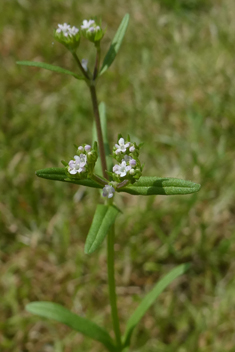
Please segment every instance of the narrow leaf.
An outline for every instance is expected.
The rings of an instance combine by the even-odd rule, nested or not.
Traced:
[[[85,254],[89,254],[93,252],[101,245],[105,238],[108,232],[110,227],[115,221],[117,214],[118,216],[119,210],[114,206],[107,206],[100,204],[96,207],[96,211],[85,243]]]
[[[66,182],[74,184],[83,185],[88,187],[97,188],[102,188],[102,186],[90,179],[84,179],[80,180],[75,178],[70,177],[69,178],[67,173],[65,172],[65,168],[45,168],[47,169],[43,169],[36,171],[36,175],[39,177],[51,180]]]
[[[108,69],[114,60],[120,48],[122,42],[128,25],[129,19],[129,14],[126,14],[123,19],[115,35],[108,51],[104,59],[99,75],[100,76]]]
[[[31,313],[47,318],[52,319],[64,324],[88,337],[89,337],[102,343],[106,347],[107,347],[109,351],[115,351],[115,347],[111,338],[107,332],[94,323],[87,319],[79,316],[77,314],[73,313],[64,307],[58,304],[50,302],[33,302],[26,305],[26,310]]]
[[[178,277],[183,274],[189,269],[190,265],[191,264],[187,263],[185,264],[179,265],[179,266],[175,268],[158,282],[154,287],[144,298],[140,304],[128,320],[126,330],[124,336],[124,346],[128,346],[130,343],[131,333],[132,335],[133,330],[138,323],[156,299],[168,285]]]
[[[169,178],[147,177],[141,177],[138,181],[131,185],[129,185],[118,190],[120,192],[124,192],[129,193],[135,195],[184,195],[197,192],[200,190],[201,186],[193,182],[175,178]]]
[[[109,172],[111,170],[113,165],[112,160],[110,156],[111,153],[108,140],[107,120],[106,113],[106,107],[104,102],[99,103],[99,110],[101,126],[102,133],[104,144],[105,153],[106,157],[106,161],[108,170]],[[102,175],[102,171],[101,162],[100,157],[96,164],[95,169],[96,173]],[[93,143],[98,140],[97,136],[96,125],[94,121],[93,123],[93,128],[92,133]]]
[[[35,67],[43,68],[47,70],[53,71],[59,73],[70,75],[80,80],[84,80],[84,77],[70,71],[66,69],[62,68],[58,66],[56,66],[49,64],[41,62],[27,61],[17,61],[19,62],[15,62],[19,65],[21,65]]]

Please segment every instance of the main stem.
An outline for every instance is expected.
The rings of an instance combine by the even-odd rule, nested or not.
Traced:
[[[92,102],[94,115],[95,119],[97,135],[98,139],[99,150],[100,154],[101,162],[103,176],[107,179],[108,179],[107,172],[106,174],[107,167],[105,153],[103,138],[101,126],[99,111],[95,85],[91,85],[89,86]]]
[[[117,347],[121,350],[122,343],[121,342],[121,337],[119,321],[118,313],[117,308],[117,303],[115,283],[115,278],[114,257],[114,239],[115,237],[114,224],[113,224],[110,229],[107,238],[107,257],[108,275],[109,295],[110,301],[112,318],[114,331],[116,339]]]

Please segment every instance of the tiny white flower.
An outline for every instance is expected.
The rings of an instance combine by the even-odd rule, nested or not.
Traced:
[[[70,25],[69,25],[66,23],[63,24],[58,24],[58,30],[57,28],[56,32],[59,33],[63,32],[63,34],[69,33],[68,32],[70,29]]]
[[[134,152],[135,151],[135,147],[133,146],[132,145],[129,149],[130,152]]]
[[[121,164],[117,165],[119,164],[114,165],[113,170],[113,172],[117,174],[118,176],[119,174],[121,178],[122,177],[126,176],[127,173],[131,170],[131,166],[127,165],[126,161],[124,159]]]
[[[105,197],[112,198],[115,192],[115,189],[110,185],[105,185],[105,187],[103,189],[103,197]]]
[[[84,149],[82,146],[79,146],[78,149],[78,151],[82,151],[83,153]]]
[[[87,158],[85,154],[81,154],[80,156],[75,155],[74,158],[74,160],[70,160],[68,166],[69,164],[68,171],[70,174],[74,174],[84,172],[86,171],[85,165],[86,165]]]
[[[86,164],[87,160],[87,156],[84,154],[80,154],[79,158],[78,156],[74,156],[75,160],[79,160],[80,166],[80,167],[84,167]]]
[[[115,146],[117,149],[115,153],[118,154],[122,152],[123,153],[125,153],[127,148],[129,147],[130,143],[130,142],[125,143],[124,138],[120,138],[118,142],[120,144],[115,144]]]
[[[95,23],[95,21],[93,20],[88,20],[90,21],[84,20],[83,19],[83,24],[81,26],[82,29],[86,29],[90,28],[91,25]]]
[[[88,60],[86,59],[82,59],[81,64],[84,70],[87,71]]]
[[[79,29],[77,27],[73,26],[69,31],[70,36],[75,36],[79,31]]]

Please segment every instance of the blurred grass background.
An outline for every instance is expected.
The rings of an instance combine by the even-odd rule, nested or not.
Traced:
[[[1,62],[0,79],[1,116],[0,121],[0,260],[0,352],[51,352],[104,351],[101,346],[57,323],[35,317],[25,312],[24,307],[28,302],[38,300],[54,301],[107,327],[111,325],[107,291],[106,250],[104,246],[92,256],[84,256],[84,243],[99,196],[95,190],[35,178],[35,170],[46,167],[61,166],[60,159],[69,160],[74,153],[73,144],[91,143],[92,110],[86,85],[72,78],[43,70],[16,66],[16,60],[42,61],[73,70],[77,69],[69,54],[59,43],[53,43],[53,29],[59,23],[68,22],[75,26],[94,15],[101,16],[108,29],[102,43],[105,52],[124,14],[130,12],[130,24],[119,55],[109,71],[101,78],[98,87],[98,98],[107,104],[110,143],[114,144],[118,133],[129,134],[136,142],[143,141],[142,160],[145,164],[144,175],[169,176],[187,179],[203,184],[198,194],[181,197],[139,197],[124,195],[115,197],[117,204],[126,213],[118,218],[116,245],[117,288],[122,331],[126,321],[143,296],[161,276],[179,263],[193,262],[192,270],[174,283],[163,293],[135,331],[132,342],[132,352],[235,352],[235,180],[235,131],[235,80],[235,2],[231,0],[149,0],[121,1],[102,0],[82,1],[68,0],[13,1],[1,0],[0,5],[0,58]],[[91,47],[82,42],[78,56],[92,58]]]

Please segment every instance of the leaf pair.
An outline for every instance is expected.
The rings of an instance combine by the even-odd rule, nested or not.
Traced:
[[[133,184],[127,186],[122,188],[117,189],[117,192],[123,192],[128,193],[134,195],[142,195],[146,196],[153,195],[185,195],[197,192],[200,190],[200,184],[185,180],[175,178],[171,178],[149,177],[142,176],[138,181]],[[76,184],[94,188],[103,188],[103,186],[90,179],[84,179],[82,180],[71,177],[68,177],[65,171],[65,168],[47,168],[36,171],[36,176],[47,179],[54,180]]]
[[[87,319],[69,311],[69,310],[58,304],[47,302],[34,302],[30,303],[26,306],[26,310],[39,316],[52,319],[62,323],[68,326],[74,330],[80,332],[80,333],[102,343],[106,347],[108,351],[115,352],[121,352],[122,350],[130,345],[131,336],[135,327],[156,299],[161,293],[170,283],[189,269],[190,265],[188,264],[182,264],[174,269],[159,281],[149,293],[145,297],[135,311],[128,320],[124,336],[123,337],[122,346],[121,350],[116,347],[114,342],[107,331]]]
[[[116,56],[119,50],[125,34],[128,25],[129,19],[129,14],[126,14],[123,19],[115,35],[108,51],[104,59],[99,75],[100,76],[110,67]],[[82,76],[70,71],[60,67],[41,62],[23,61],[18,61],[17,64],[20,65],[36,67],[42,68],[59,73],[70,75],[80,80],[86,79]]]

